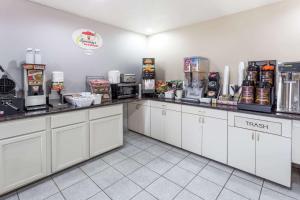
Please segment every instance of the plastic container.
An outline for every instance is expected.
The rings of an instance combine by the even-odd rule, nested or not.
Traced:
[[[93,94],[94,101],[93,102],[94,105],[98,105],[101,104],[102,96],[102,94]]]
[[[65,98],[67,102],[77,107],[86,107],[91,106],[94,100],[93,96],[86,97],[82,96],[78,97],[66,96]]]
[[[32,48],[27,48],[26,51],[26,59],[25,60],[26,64],[34,64],[35,62],[35,56],[34,52]]]
[[[113,71],[109,71],[108,74],[109,82],[112,84],[116,84],[120,83],[120,71],[116,70],[111,70]]]
[[[37,64],[42,64],[42,57],[40,51],[40,49],[35,49],[34,54],[34,63]]]

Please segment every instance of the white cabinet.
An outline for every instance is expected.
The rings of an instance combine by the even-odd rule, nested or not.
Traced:
[[[107,117],[106,117],[91,121],[90,122],[90,155],[91,157],[96,156],[100,154],[118,147],[122,145],[123,143],[123,116],[121,114],[113,116]]]
[[[152,107],[151,110],[151,137],[155,138],[156,139],[161,141],[165,141],[164,130],[164,110],[160,109],[161,108],[156,108]]]
[[[292,162],[296,164],[300,165],[300,121],[298,121],[294,120],[293,122],[292,139]]]
[[[128,103],[128,115],[127,113],[128,119],[128,129],[135,132],[138,132],[138,104],[130,103]]]
[[[257,132],[256,135],[256,175],[260,176],[267,179],[281,184],[289,187],[291,183],[291,139],[274,135]]]
[[[278,119],[266,118],[263,120],[253,115],[235,114],[230,112],[229,116],[230,122],[229,130],[228,147],[228,164],[234,167],[254,174],[285,186],[290,187],[291,181],[291,138],[289,137],[292,133],[286,132],[291,129],[291,122],[287,120],[278,121]],[[282,132],[282,127],[287,131]],[[261,129],[263,132],[257,130]]]
[[[255,131],[251,131],[251,130],[233,127],[228,127],[228,164],[235,167],[239,169],[250,173],[255,174]]]
[[[173,110],[169,110],[163,109],[156,107],[152,107],[151,110],[151,137],[170,144],[176,146],[181,147],[181,112],[180,112]]]
[[[173,145],[179,147],[181,147],[181,112],[179,112],[171,110],[165,110],[164,118],[166,119],[164,121],[165,125],[164,130],[165,138],[165,142]]]
[[[199,155],[202,155],[202,133],[203,133],[202,129],[202,125],[203,117],[202,116],[186,113],[182,113],[182,148],[189,151]]]
[[[150,106],[134,103],[129,103],[128,106],[128,129],[133,131],[139,133],[149,136],[150,136]]]
[[[55,172],[71,166],[75,164],[85,160],[89,158],[89,133],[88,124],[87,122],[81,123],[60,128],[52,129],[52,171]]]
[[[0,141],[0,195],[4,193],[39,179],[46,176],[46,131],[40,131],[42,132],[31,133],[31,134],[15,137],[9,139],[5,139]]]
[[[227,120],[220,119],[208,117],[204,117],[203,126],[203,138],[202,155],[211,159],[218,161],[218,162],[227,163]]]

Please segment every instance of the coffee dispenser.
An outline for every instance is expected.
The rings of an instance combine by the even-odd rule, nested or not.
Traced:
[[[23,66],[24,80],[24,90],[25,104],[26,110],[34,110],[45,109],[46,107],[46,90],[45,69],[45,65],[37,64],[24,64]]]
[[[278,66],[277,75],[277,111],[280,112],[295,113],[299,113],[300,115],[300,62],[291,62],[287,63],[283,63]]]

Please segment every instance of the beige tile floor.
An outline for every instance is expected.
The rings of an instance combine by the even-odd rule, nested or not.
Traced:
[[[293,172],[293,186],[291,190],[249,174],[240,171],[205,158],[140,135],[135,133],[129,132],[124,135],[124,146],[120,148],[93,159],[34,184],[28,186],[12,193],[4,197],[0,197],[0,200],[109,200],[157,200],[244,200],[248,199],[255,200],[300,200],[300,172]]]

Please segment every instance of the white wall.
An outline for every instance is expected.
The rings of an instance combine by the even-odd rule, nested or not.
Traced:
[[[47,71],[48,79],[52,71],[57,70],[61,70],[65,72],[65,83],[67,91],[85,91],[85,75],[98,75],[107,74],[107,70],[118,69],[122,72],[140,75],[141,71],[142,59],[146,53],[146,44],[147,39],[145,36],[91,20],[80,17],[50,8],[35,4],[25,0],[1,0],[0,7],[0,65],[7,69],[16,80],[21,88],[22,81],[21,64],[25,59],[25,50],[27,47],[40,48]],[[96,50],[94,55],[90,56],[85,55],[82,49],[78,48],[73,42],[71,37],[74,30],[80,28],[88,28],[97,31],[102,37],[104,41],[103,48]]]
[[[148,41],[149,55],[156,58],[159,71],[159,79],[183,79],[183,58],[186,56],[203,56],[209,58],[211,63],[211,71],[223,71],[224,65],[230,65],[231,71],[231,79],[233,83],[237,80],[237,68],[240,61],[271,59],[277,59],[281,61],[300,61],[300,0],[286,0],[281,2],[252,10],[213,20],[154,35],[150,37]]]

